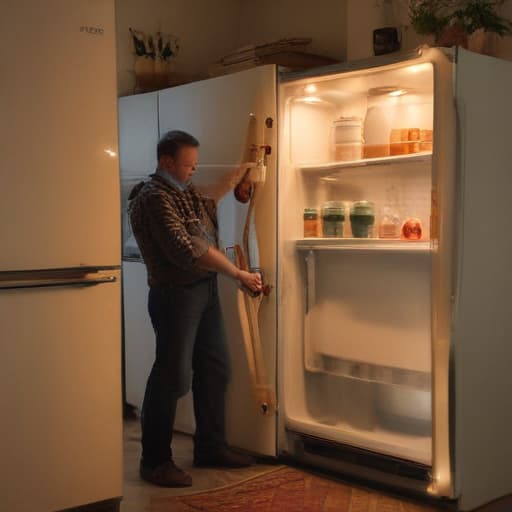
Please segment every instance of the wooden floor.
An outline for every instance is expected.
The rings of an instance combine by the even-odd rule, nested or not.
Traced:
[[[226,470],[196,468],[192,467],[193,446],[191,436],[176,434],[173,440],[173,451],[176,464],[190,474],[193,479],[193,487],[172,489],[156,487],[143,481],[139,478],[138,471],[140,452],[140,427],[138,421],[126,421],[124,425],[124,496],[121,505],[121,512],[143,512],[149,509],[150,503],[161,498],[191,494],[223,487],[227,485],[245,481],[259,475],[265,474],[276,469],[279,465],[257,464],[249,468]],[[377,512],[377,504],[385,504],[384,512],[419,512],[423,510],[434,511],[446,511],[447,507],[428,505],[400,500],[374,490],[348,485],[354,497],[369,496],[368,506],[363,512]],[[479,508],[474,512],[512,512],[512,497]],[[363,508],[351,506],[346,511],[355,512],[363,511]],[[313,509],[306,512],[319,512]]]

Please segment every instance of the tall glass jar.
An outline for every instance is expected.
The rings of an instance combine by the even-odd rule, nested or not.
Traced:
[[[373,234],[373,229],[375,218],[375,207],[373,203],[368,201],[357,201],[352,204],[350,211],[350,217],[352,232],[354,238],[371,238]]]
[[[339,238],[343,237],[343,223],[345,219],[345,211],[342,203],[335,201],[327,201],[322,208],[322,225],[323,237],[332,237]]]

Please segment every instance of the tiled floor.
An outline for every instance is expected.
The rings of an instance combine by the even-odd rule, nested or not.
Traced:
[[[162,488],[148,484],[139,478],[138,471],[140,452],[140,426],[138,421],[132,420],[124,422],[124,496],[121,505],[121,512],[144,512],[149,505],[152,497],[172,496],[195,493],[201,491],[217,488],[233,483],[239,482],[275,469],[280,466],[265,464],[258,464],[248,468],[232,470],[220,470],[196,468],[192,467],[193,444],[190,436],[175,434],[173,441],[174,458],[177,465],[192,475],[194,485],[191,487],[174,489]],[[480,508],[476,512],[512,512],[512,496]]]
[[[276,465],[270,465],[258,464],[248,468],[229,470],[221,470],[197,468],[192,467],[193,446],[191,437],[185,435],[175,434],[173,441],[173,451],[175,463],[191,475],[194,483],[192,487],[172,489],[154,486],[143,481],[139,478],[138,471],[140,452],[140,427],[138,421],[125,421],[124,426],[124,495],[121,504],[121,512],[144,512],[149,504],[152,497],[172,496],[182,494],[189,494],[220,487],[232,483],[238,482],[276,468]]]

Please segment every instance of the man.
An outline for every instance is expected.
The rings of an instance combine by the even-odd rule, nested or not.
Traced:
[[[193,136],[181,131],[171,131],[163,136],[157,146],[158,168],[149,181],[136,187],[131,193],[129,211],[132,228],[147,268],[149,288],[148,309],[156,336],[156,357],[147,384],[142,410],[142,453],[140,474],[143,479],[157,485],[169,487],[191,486],[192,478],[173,463],[171,444],[177,400],[186,394],[192,385],[196,426],[194,438],[194,466],[241,467],[249,465],[251,461],[248,457],[233,452],[226,447],[224,417],[225,393],[230,374],[229,361],[217,288],[217,272],[233,278],[252,291],[261,291],[261,275],[240,270],[217,249],[218,237],[215,201],[202,195],[190,181],[196,169],[199,143]],[[235,179],[248,166],[242,166],[236,174]]]

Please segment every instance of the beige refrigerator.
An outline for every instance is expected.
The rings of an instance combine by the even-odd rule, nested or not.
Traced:
[[[2,455],[0,493],[0,509],[21,512],[68,510],[84,506],[79,510],[118,510],[122,492],[121,302],[119,183],[117,152],[117,115],[114,4],[113,0],[55,1],[42,2],[22,0],[3,3],[0,24],[0,58],[3,70],[0,88],[0,155],[1,165],[0,210],[0,406],[2,413],[0,443]]]

